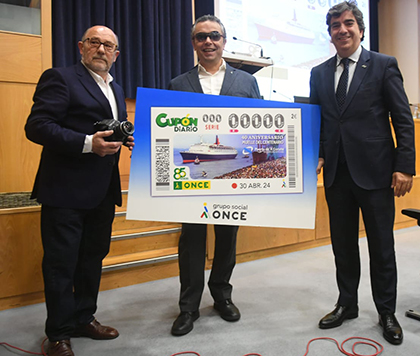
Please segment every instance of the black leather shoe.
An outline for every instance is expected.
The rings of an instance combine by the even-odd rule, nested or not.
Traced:
[[[239,320],[241,315],[239,310],[233,303],[231,299],[227,299],[222,301],[214,303],[214,307],[220,314],[221,318],[227,321],[237,321]]]
[[[390,313],[388,314],[384,314],[380,315],[379,319],[379,323],[383,330],[383,335],[386,340],[390,343],[394,345],[400,345],[403,340],[403,334],[402,329],[396,318],[394,314]]]
[[[63,340],[52,342],[50,341],[48,344],[48,353],[46,353],[50,356],[74,356],[69,339],[65,339],[67,340]]]
[[[185,335],[190,332],[193,328],[193,322],[197,320],[200,316],[199,311],[196,311],[192,312],[181,312],[173,324],[171,330],[172,335],[176,336],[180,336]]]
[[[358,317],[358,306],[351,308],[339,305],[336,305],[336,307],[333,311],[322,318],[319,323],[319,328],[324,329],[328,329],[337,327],[342,325],[343,321],[347,319],[353,319]]]

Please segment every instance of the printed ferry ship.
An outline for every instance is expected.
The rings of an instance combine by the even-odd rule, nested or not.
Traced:
[[[191,145],[188,151],[179,151],[183,159],[183,163],[202,162],[220,160],[235,159],[238,153],[236,149],[230,146],[221,145],[217,134],[215,143],[207,143],[203,142],[201,137],[200,142],[192,145]]]

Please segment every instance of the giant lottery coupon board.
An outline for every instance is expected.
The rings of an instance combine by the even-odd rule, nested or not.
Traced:
[[[139,88],[137,96],[135,122],[135,148],[132,154],[128,199],[127,219],[162,221],[258,226],[302,228],[314,228],[316,199],[316,167],[318,159],[320,116],[319,107],[313,105],[288,103],[242,98]]]

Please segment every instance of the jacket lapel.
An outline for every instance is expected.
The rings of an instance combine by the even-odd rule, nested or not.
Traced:
[[[113,117],[111,108],[108,100],[105,96],[100,88],[91,75],[80,61],[76,66],[76,73],[81,83],[91,95],[94,99],[98,101],[111,118]]]
[[[337,59],[334,55],[327,63],[324,69],[324,78],[322,78],[324,81],[325,93],[328,98],[332,98],[333,103],[331,104],[339,111],[338,105],[336,100],[335,91],[335,80],[336,63]]]
[[[121,88],[116,83],[115,85],[114,81],[110,83],[110,85],[112,89],[116,100],[118,112],[118,117],[120,121],[125,117],[125,114],[123,112],[123,111],[125,108],[125,99],[124,94]]]
[[[198,66],[195,66],[193,69],[188,72],[187,78],[189,82],[189,83],[193,89],[194,92],[199,93],[203,93],[203,91],[201,85],[199,81],[198,70]]]
[[[226,71],[224,79],[221,88],[220,95],[228,95],[231,87],[235,80],[236,76],[236,69],[227,64],[226,65]],[[193,91],[199,93],[203,93],[201,85],[199,81],[198,66],[195,66],[192,70],[188,72],[187,78],[189,83],[193,89]]]
[[[369,67],[370,57],[370,53],[362,47],[362,52],[358,61],[348,93],[346,99],[343,109],[343,113],[351,102],[363,80],[366,74]]]
[[[236,69],[232,67],[228,64],[226,62],[226,70],[225,74],[220,93],[220,95],[229,95],[230,88],[231,88],[235,80],[236,76]]]

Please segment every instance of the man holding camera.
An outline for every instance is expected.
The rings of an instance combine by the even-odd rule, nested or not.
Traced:
[[[88,337],[94,339],[113,339],[119,335],[116,329],[101,325],[95,318],[103,259],[109,251],[112,225],[116,204],[120,206],[122,202],[118,162],[122,140],[131,151],[134,146],[134,137],[115,138],[114,130],[99,131],[95,123],[111,120],[125,121],[127,116],[124,93],[121,87],[113,81],[109,71],[119,54],[117,36],[106,26],[94,26],[86,31],[78,45],[82,61],[68,68],[52,68],[42,74],[34,95],[34,103],[25,127],[28,139],[43,146],[41,159],[32,194],[42,204],[41,215],[41,230],[44,255],[42,263],[47,311],[46,332],[49,339],[49,356],[74,356],[70,343],[70,337]]]

